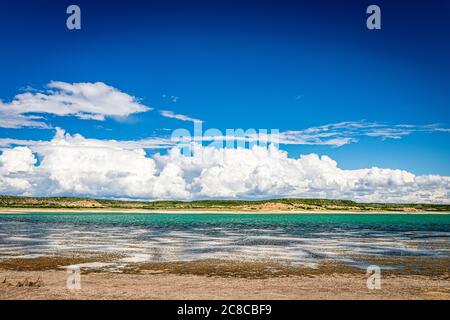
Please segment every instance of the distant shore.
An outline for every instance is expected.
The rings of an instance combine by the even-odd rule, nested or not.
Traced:
[[[413,211],[369,211],[323,210],[272,210],[256,211],[234,210],[230,209],[226,210],[209,210],[205,209],[197,210],[175,209],[163,209],[159,210],[149,209],[133,209],[111,208],[91,208],[42,208],[36,207],[38,208],[0,208],[0,214],[23,214],[40,212],[45,213],[112,213],[135,214],[216,214],[287,214],[374,214],[372,215],[381,214],[450,214],[450,212],[429,211],[425,212]]]
[[[222,200],[218,199],[206,200],[162,200],[144,201],[85,198],[69,197],[25,197],[0,195],[0,213],[54,212],[97,213],[107,212],[130,213],[167,213],[190,214],[311,214],[319,213],[328,214],[377,214],[381,213],[392,214],[437,213],[450,213],[450,204],[400,203],[360,203],[349,200],[327,199],[289,198],[283,198],[260,200]]]
[[[132,209],[110,208],[93,209],[85,208],[4,208],[0,208],[0,214],[23,214],[40,212],[45,213],[112,213],[135,214],[246,214],[250,215],[255,214],[368,214],[370,215],[385,214],[450,214],[450,212],[442,212],[430,211],[426,212],[410,211],[367,211],[333,210],[271,210],[257,211],[235,210],[230,209],[226,210],[215,210],[201,209],[197,210],[175,209],[163,209],[159,210],[147,209]]]

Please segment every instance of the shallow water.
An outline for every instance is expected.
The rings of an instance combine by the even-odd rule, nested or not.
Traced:
[[[103,213],[99,214],[85,213],[30,213],[32,214],[0,215],[0,256],[12,255],[29,258],[55,254],[83,253],[120,254],[120,263],[143,262],[188,261],[207,259],[224,259],[248,261],[269,260],[314,267],[318,262],[338,261],[362,267],[367,265],[366,256],[394,257],[425,257],[450,258],[450,215],[360,214],[266,214],[262,215],[222,214],[137,214]]]

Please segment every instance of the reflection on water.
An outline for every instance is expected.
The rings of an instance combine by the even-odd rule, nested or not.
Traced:
[[[112,214],[28,214],[24,215],[0,215],[0,256],[12,255],[31,258],[46,255],[80,253],[120,254],[122,263],[141,262],[186,261],[207,259],[256,260],[270,260],[283,261],[312,267],[319,261],[341,261],[363,265],[362,257],[377,255],[382,256],[449,257],[450,243],[450,215],[444,215],[275,215],[200,215]]]

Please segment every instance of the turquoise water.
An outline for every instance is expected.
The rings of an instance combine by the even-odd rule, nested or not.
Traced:
[[[366,256],[410,257],[435,257],[448,258],[450,254],[450,215],[425,214],[421,215],[389,214],[366,215],[362,214],[298,214],[294,215],[272,214],[137,214],[103,213],[99,214],[85,213],[31,213],[33,214],[0,215],[0,256],[13,255],[32,258],[44,255],[80,253],[119,253],[122,257],[118,263],[176,261],[186,261],[208,259],[257,260],[275,260],[307,266],[312,266],[322,261],[341,261],[364,266]]]

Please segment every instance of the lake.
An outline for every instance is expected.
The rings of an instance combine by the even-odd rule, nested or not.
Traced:
[[[0,214],[0,258],[10,257],[33,258],[47,255],[94,254],[117,254],[120,264],[147,262],[188,261],[215,259],[250,261],[273,261],[314,268],[318,263],[333,261],[363,268],[370,264],[367,257],[402,258],[441,258],[448,259],[450,251],[450,215],[442,214],[229,214],[191,214],[55,213],[36,212],[27,214]]]

